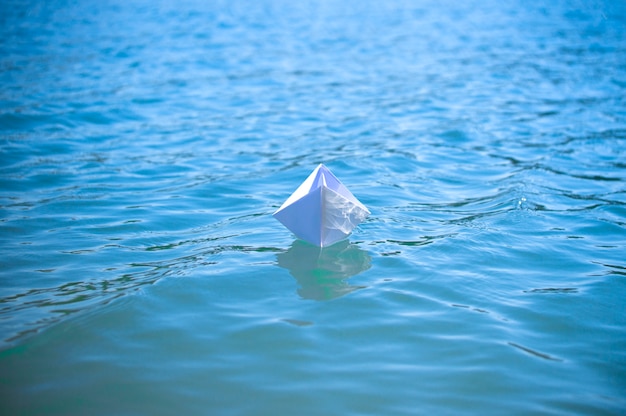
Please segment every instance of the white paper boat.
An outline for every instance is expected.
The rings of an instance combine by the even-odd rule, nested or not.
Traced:
[[[354,197],[354,195],[321,163],[273,215],[279,221],[299,238],[320,247],[326,247],[346,238],[356,226],[364,220],[370,213],[368,209]]]

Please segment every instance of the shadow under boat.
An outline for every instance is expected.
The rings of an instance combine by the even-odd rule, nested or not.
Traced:
[[[277,261],[279,266],[288,270],[299,284],[298,294],[303,298],[317,300],[328,300],[340,297],[363,287],[350,285],[347,279],[364,271],[371,267],[371,258],[368,253],[346,239],[328,247],[321,248],[300,240],[295,240],[287,251],[277,254]]]

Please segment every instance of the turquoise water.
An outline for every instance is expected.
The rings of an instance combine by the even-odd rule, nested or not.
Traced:
[[[0,4],[0,408],[2,414],[216,414],[223,415],[624,414],[626,407],[626,3],[619,1],[414,1],[362,2],[300,1],[96,2],[80,1],[11,1]],[[373,213],[347,240],[321,251],[296,239],[270,216],[319,163],[325,163]]]

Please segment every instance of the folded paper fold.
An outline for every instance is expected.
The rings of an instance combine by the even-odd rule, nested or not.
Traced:
[[[358,224],[362,222],[370,213],[368,209],[321,163],[273,215],[273,216],[301,239],[321,247],[326,247],[346,238]]]

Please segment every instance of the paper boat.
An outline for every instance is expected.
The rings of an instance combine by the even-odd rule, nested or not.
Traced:
[[[320,247],[326,247],[346,238],[356,226],[364,220],[371,212],[360,202],[354,196],[324,165],[320,164],[273,215],[279,221],[299,238]]]

